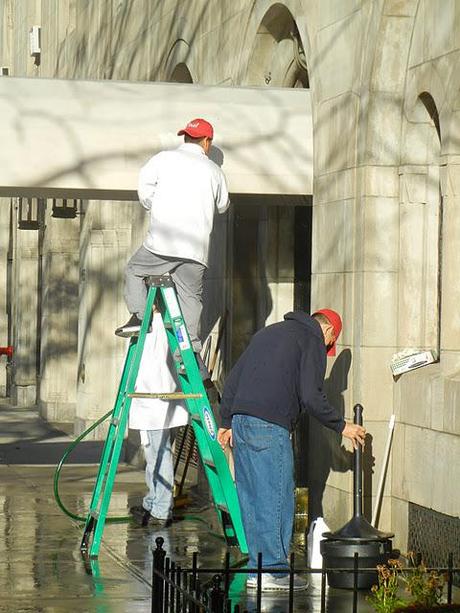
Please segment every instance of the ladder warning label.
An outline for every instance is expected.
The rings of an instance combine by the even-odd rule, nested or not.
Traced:
[[[213,420],[210,413],[209,409],[205,406],[203,409],[204,420],[209,434],[212,440],[216,440],[216,434],[215,429],[213,424]]]
[[[180,317],[181,313],[175,293],[175,289],[170,287],[163,289],[163,293],[165,300],[167,306],[171,317],[173,318]]]
[[[179,345],[182,351],[183,350],[188,349],[190,346],[185,328],[185,327],[186,326],[182,325],[178,327],[176,331],[176,335]]]

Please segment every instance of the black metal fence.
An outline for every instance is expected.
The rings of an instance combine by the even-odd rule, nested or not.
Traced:
[[[235,574],[257,573],[257,585],[255,593],[255,612],[262,612],[262,577],[264,573],[284,573],[287,571],[262,570],[262,554],[258,556],[258,569],[239,568],[230,565],[230,555],[226,554],[224,568],[198,568],[198,553],[192,554],[192,568],[184,568],[174,563],[163,548],[164,540],[161,536],[156,541],[156,548],[153,552],[151,613],[247,613],[247,609],[242,609],[239,604],[233,605],[229,595],[229,591],[231,580]],[[324,567],[320,570],[295,567],[295,553],[290,555],[289,588],[285,593],[286,613],[292,613],[297,610],[295,606],[294,574],[310,575],[319,574],[321,578],[320,607],[321,613],[326,612],[326,582],[328,573],[353,573],[353,582],[352,595],[352,613],[358,613],[358,588],[358,578],[360,574],[374,572],[377,580],[376,568],[364,568],[359,566],[359,554],[355,553],[352,567],[331,569]],[[460,572],[460,568],[455,568],[453,564],[453,555],[449,554],[448,565],[444,568],[431,568],[426,570],[447,574],[446,603],[452,605],[453,574]]]

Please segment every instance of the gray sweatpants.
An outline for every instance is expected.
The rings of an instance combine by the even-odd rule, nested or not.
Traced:
[[[192,345],[195,352],[199,352],[201,348],[200,331],[200,322],[202,307],[203,278],[205,266],[195,261],[170,258],[152,253],[142,245],[134,254],[128,262],[125,275],[125,291],[124,296],[129,311],[142,319],[145,310],[147,291],[143,278],[150,275],[160,276],[166,273],[170,274],[176,286],[178,299],[187,327]]]

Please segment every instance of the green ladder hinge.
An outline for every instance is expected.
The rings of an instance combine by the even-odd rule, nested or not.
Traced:
[[[127,353],[93,492],[80,549],[83,554],[92,558],[98,557],[103,532],[128,419],[132,397],[179,397],[185,400],[195,434],[198,449],[227,545],[238,546],[243,554],[248,552],[236,489],[225,455],[217,440],[217,425],[202,380],[171,277],[167,276],[150,276],[145,279],[148,288],[146,308],[139,334],[131,338]],[[154,305],[159,309],[167,335],[170,350],[175,361],[180,386],[183,393],[167,394],[143,394],[134,392],[141,359]]]

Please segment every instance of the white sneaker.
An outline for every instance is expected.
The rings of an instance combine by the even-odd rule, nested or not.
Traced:
[[[289,591],[290,585],[290,579],[289,575],[263,574],[262,577],[262,591],[273,591],[282,590]],[[306,590],[308,587],[308,581],[294,574],[293,590],[296,591]],[[253,589],[257,589],[257,577],[249,577],[246,582],[247,587]]]

